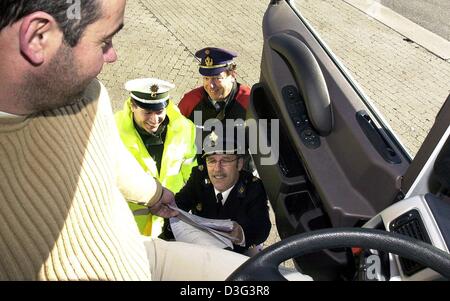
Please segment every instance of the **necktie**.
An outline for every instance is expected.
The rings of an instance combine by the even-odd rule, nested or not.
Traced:
[[[218,193],[216,197],[217,199],[217,206],[219,212],[221,210],[223,206],[222,202],[223,198],[222,193]]]

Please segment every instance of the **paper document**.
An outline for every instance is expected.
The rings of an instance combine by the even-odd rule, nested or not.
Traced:
[[[229,219],[225,220],[219,219],[210,219],[197,216],[189,213],[176,207],[170,206],[168,207],[179,212],[177,217],[170,218],[170,222],[172,231],[176,240],[203,245],[215,246],[220,248],[224,248],[228,247],[233,249],[232,237],[226,232],[231,232],[233,228],[233,222]]]

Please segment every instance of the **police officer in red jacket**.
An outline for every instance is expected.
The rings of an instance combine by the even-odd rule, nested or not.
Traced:
[[[223,49],[211,47],[207,47],[196,52],[195,56],[200,60],[199,71],[203,79],[203,86],[195,89],[185,94],[178,105],[182,114],[193,121],[198,126],[202,126],[206,120],[216,118],[220,120],[231,119],[240,119],[245,120],[247,108],[249,104],[250,88],[237,82],[236,77],[236,64],[232,61],[238,55],[235,52]],[[199,120],[194,120],[194,111],[202,112],[201,125]]]
[[[222,123],[223,128],[225,128],[227,119],[239,126],[244,126],[244,122],[246,118],[246,112],[249,104],[250,90],[248,86],[238,83],[236,79],[236,64],[232,61],[238,55],[235,52],[223,49],[211,47],[207,47],[197,51],[195,55],[200,62],[199,71],[203,79],[203,86],[186,93],[179,103],[178,106],[182,114],[194,122],[197,128],[197,148],[202,149],[204,145],[200,145],[212,129],[203,128],[206,121],[216,119]]]

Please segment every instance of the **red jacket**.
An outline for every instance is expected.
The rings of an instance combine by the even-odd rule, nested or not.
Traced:
[[[195,89],[185,94],[179,103],[178,106],[182,114],[194,122],[194,111],[202,111],[202,125],[207,120],[211,118],[216,118],[217,113],[214,107],[208,99],[208,95],[202,86]],[[246,119],[246,112],[249,104],[250,96],[250,87],[238,83],[238,90],[234,99],[230,101],[225,110],[225,119],[236,119],[240,118],[244,120]]]

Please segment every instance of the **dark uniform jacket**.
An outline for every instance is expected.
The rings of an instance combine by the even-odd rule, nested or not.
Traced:
[[[215,191],[213,186],[209,179],[206,168],[203,165],[193,168],[190,178],[182,190],[175,195],[177,206],[186,211],[192,210],[193,214],[203,217],[218,219],[230,219],[237,222],[243,229],[245,236],[245,248],[240,246],[234,246],[234,251],[242,253],[251,246],[260,244],[266,240],[269,234],[271,226],[269,215],[267,200],[268,200],[262,181],[247,171],[241,171],[239,179],[231,191],[223,207],[219,206],[215,195]]]

